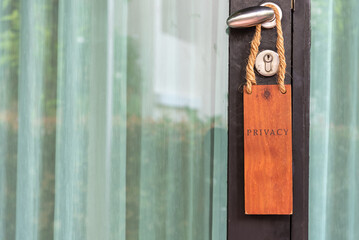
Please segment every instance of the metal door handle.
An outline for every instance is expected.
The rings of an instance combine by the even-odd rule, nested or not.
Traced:
[[[227,23],[229,27],[234,28],[246,28],[255,26],[272,20],[275,16],[273,9],[263,6],[254,6],[256,7],[251,7],[239,10],[233,14],[227,19]]]
[[[263,27],[268,28],[273,28],[275,25],[275,14],[273,10],[269,7],[264,6],[264,5],[269,4],[271,4],[277,7],[281,16],[282,12],[279,6],[273,3],[268,2],[268,3],[261,4],[261,6],[250,7],[243,9],[240,10],[232,14],[227,20],[227,25],[232,28],[246,28],[255,26],[259,24],[264,24]]]

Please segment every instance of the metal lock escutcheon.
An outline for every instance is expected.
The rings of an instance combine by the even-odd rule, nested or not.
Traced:
[[[279,55],[275,52],[271,50],[263,50],[257,55],[255,63],[255,67],[258,73],[263,76],[268,77],[274,76],[278,71],[279,64],[280,60],[279,59]]]

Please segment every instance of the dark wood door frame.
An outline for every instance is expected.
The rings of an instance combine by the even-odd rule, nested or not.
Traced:
[[[239,89],[245,83],[245,72],[246,60],[249,54],[250,42],[253,36],[254,28],[241,30],[235,29],[230,29],[229,58],[229,100],[228,171],[228,240],[304,240],[308,239],[308,189],[309,167],[309,108],[310,64],[310,0],[296,0],[292,10],[290,0],[272,0],[282,7],[283,15],[282,23],[285,40],[287,67],[286,83],[292,83],[293,134],[293,216],[250,216],[244,214],[244,202],[243,139],[243,95]],[[264,30],[262,36],[262,41],[260,49],[270,49],[275,50],[275,44],[276,34],[275,30]],[[230,0],[230,13],[246,7],[258,5],[268,1],[238,0]],[[276,78],[263,78],[257,75],[258,84],[275,84]]]

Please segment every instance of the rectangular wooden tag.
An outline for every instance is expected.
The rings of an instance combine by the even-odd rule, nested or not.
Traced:
[[[252,87],[252,94],[248,94],[245,90],[243,99],[244,109],[244,137],[245,201],[245,214],[252,214],[265,215],[276,214],[289,215],[293,213],[292,170],[292,124],[291,101],[291,85],[286,85],[287,92],[283,94],[280,92],[277,85],[256,85]]]

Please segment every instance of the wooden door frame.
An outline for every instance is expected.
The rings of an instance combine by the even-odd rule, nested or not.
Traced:
[[[227,240],[242,240],[308,240],[308,197],[309,175],[309,100],[310,78],[310,0],[296,0],[292,10],[290,0],[272,0],[281,6],[283,11],[283,28],[285,40],[286,56],[288,65],[286,83],[292,83],[293,136],[293,216],[250,216],[244,214],[243,133],[243,106],[241,88],[244,82],[245,65],[249,52],[249,44],[254,32],[254,28],[241,30],[235,29],[229,30],[229,104],[228,119],[229,123],[228,146],[228,218],[227,227],[228,231]],[[230,0],[230,13],[245,7],[254,6],[266,1],[254,0]],[[264,31],[261,48],[271,49],[275,38],[275,31]],[[257,75],[259,84],[275,84],[275,78],[262,78]]]

